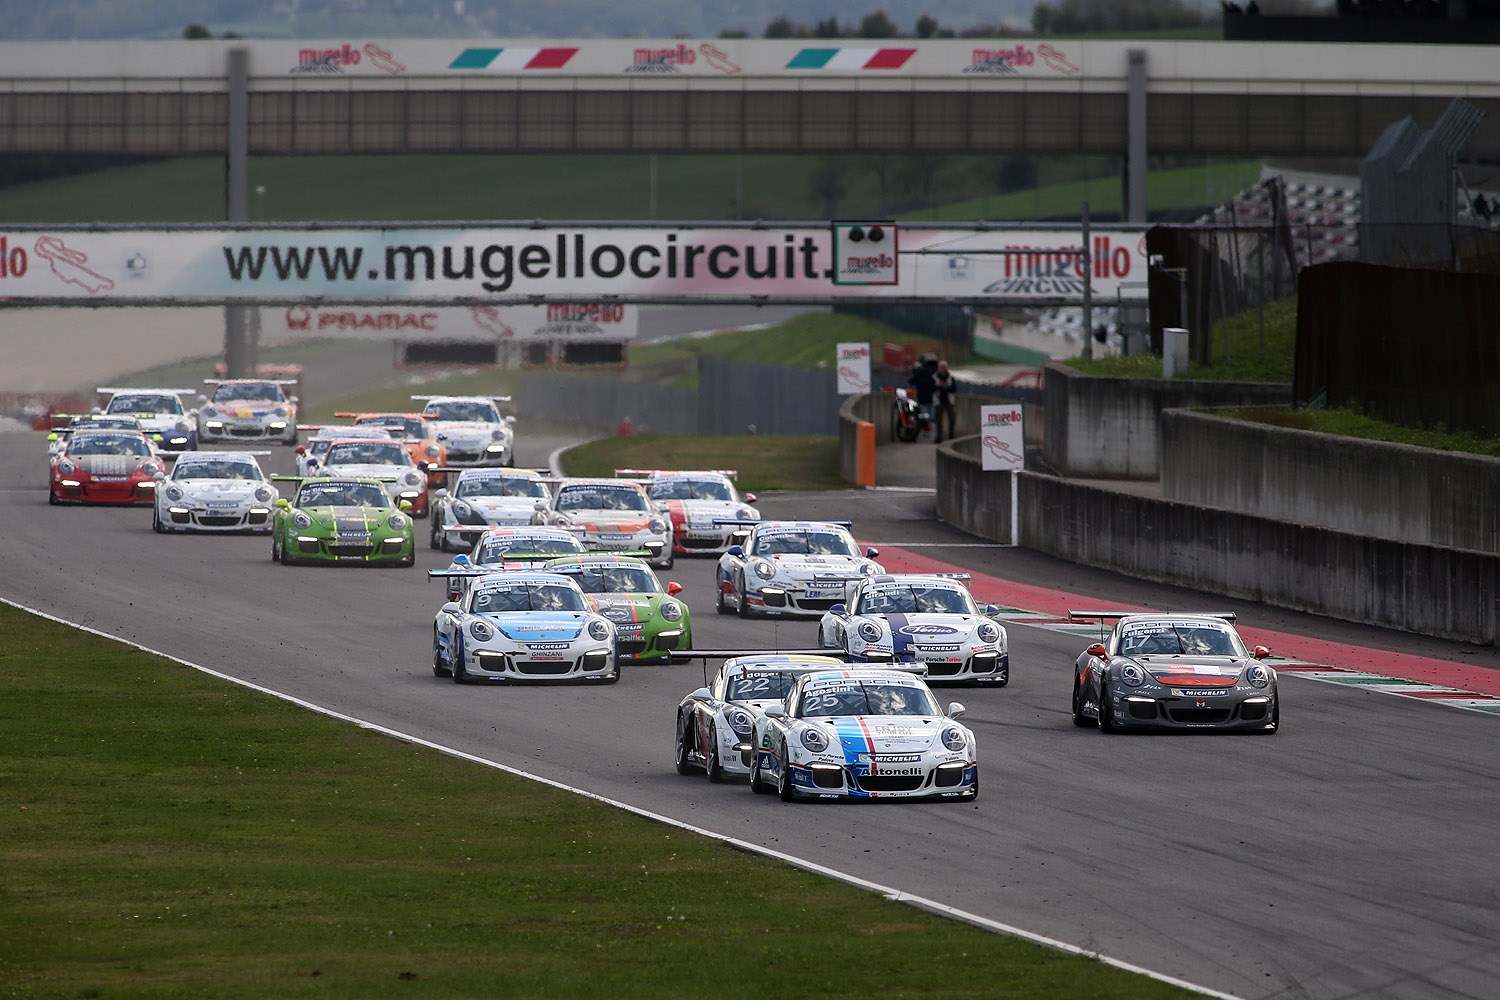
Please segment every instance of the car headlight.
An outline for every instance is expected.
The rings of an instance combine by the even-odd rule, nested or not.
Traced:
[[[408,518],[403,514],[398,512],[392,514],[388,519],[387,524],[392,530],[401,531],[407,527],[408,523]]]
[[[570,520],[566,515],[558,514],[553,519],[553,524],[559,526],[566,526],[570,524]]]
[[[506,435],[504,429],[495,429],[491,435],[493,441],[500,441],[504,440]]]
[[[253,495],[258,502],[264,503],[268,503],[272,501],[276,494],[270,487],[262,486],[256,488]]]
[[[1000,634],[1000,630],[995,624],[988,622],[984,622],[979,625],[976,631],[979,638],[982,642],[991,643],[998,641]]]
[[[944,729],[941,737],[943,745],[950,751],[961,751],[966,748],[967,742],[962,731],[956,727],[951,726]]]
[[[829,746],[829,740],[825,733],[816,728],[809,727],[802,730],[800,737],[803,746],[811,753],[820,754],[826,751]]]
[[[420,485],[422,481],[422,476],[417,472],[413,471],[409,471],[403,474],[403,482],[410,486],[414,487]]]
[[[436,445],[428,445],[425,449],[426,456],[431,459],[436,459],[440,457],[441,453],[441,449]]]
[[[190,432],[192,427],[186,420],[176,422],[174,428],[177,434],[186,434]]]
[[[754,721],[749,712],[739,708],[734,708],[727,713],[726,719],[735,733],[743,737],[747,737],[754,733]]]
[[[184,495],[184,491],[179,487],[174,485],[168,487],[164,493],[168,501],[176,502],[182,499]]]
[[[147,476],[154,476],[161,471],[159,464],[154,461],[146,461],[140,468],[140,472]]]
[[[476,641],[483,642],[488,642],[495,636],[495,629],[487,622],[481,619],[477,619],[469,623],[468,629],[470,634]]]
[[[310,516],[304,512],[299,511],[293,515],[293,523],[296,528],[303,530],[309,529],[312,525],[312,520]]]
[[[734,514],[735,519],[742,520],[748,520],[753,517],[753,513],[750,509],[741,507]]]
[[[868,576],[876,575],[878,571],[876,566],[872,563],[866,562],[861,564],[859,572],[863,575]]]
[[[211,406],[204,406],[200,412],[202,416],[211,418],[217,416],[217,411],[215,407]]]
[[[668,600],[662,602],[661,609],[661,614],[663,619],[670,622],[674,622],[678,621],[682,618],[683,614],[682,606],[677,602]]]
[[[287,417],[289,413],[288,409],[284,406],[279,406],[274,409],[274,414],[276,417],[283,418]]]
[[[61,459],[58,464],[58,471],[65,475],[72,475],[77,469],[76,465],[71,461],[67,459]]]
[[[877,642],[881,637],[882,631],[879,626],[871,622],[861,622],[858,628],[858,633],[861,639],[867,642]]]
[[[1133,663],[1128,664],[1121,668],[1120,675],[1122,681],[1127,685],[1133,687],[1137,687],[1143,684],[1147,679],[1145,671],[1139,666]]]
[[[608,638],[612,632],[612,628],[602,620],[594,619],[588,624],[588,632],[591,638],[598,641],[602,641]]]
[[[648,523],[648,527],[651,532],[659,534],[668,531],[668,524],[662,518],[652,518]]]
[[[1257,664],[1249,668],[1246,673],[1245,678],[1250,684],[1258,688],[1264,688],[1268,686],[1270,682],[1270,670],[1263,665]]]
[[[454,502],[453,506],[453,510],[456,516],[461,519],[470,516],[472,509],[468,503],[460,500]]]
[[[764,560],[757,560],[751,563],[752,570],[756,576],[764,580],[770,580],[777,574],[774,565],[768,561]]]

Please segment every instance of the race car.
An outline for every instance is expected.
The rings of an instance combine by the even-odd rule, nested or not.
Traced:
[[[542,513],[537,517],[555,525],[579,527],[586,547],[594,551],[647,551],[652,567],[670,570],[674,563],[672,528],[668,518],[655,509],[641,484],[633,480],[613,478],[568,478],[561,481],[553,501],[553,512],[549,515]]]
[[[297,476],[315,476],[331,444],[337,440],[393,440],[392,435],[382,426],[324,425],[298,425],[298,431],[311,434],[304,444],[297,445],[294,449]]]
[[[370,479],[318,477],[272,477],[300,481],[294,499],[276,499],[272,535],[272,559],[286,565],[301,563],[353,563],[373,565],[412,566],[415,560],[412,520],[405,511],[409,503],[393,504],[382,482]]]
[[[476,541],[470,552],[458,554],[446,570],[429,572],[429,576],[447,578],[449,600],[459,600],[474,577],[492,572],[539,568],[554,558],[588,552],[575,531],[545,526],[520,526],[488,528]]]
[[[671,581],[664,587],[649,566],[639,558],[609,554],[589,554],[559,557],[543,564],[544,571],[563,574],[576,580],[595,611],[612,621],[616,630],[618,656],[639,661],[671,661],[671,651],[692,648],[689,606],[675,597],[683,590],[680,584]]]
[[[771,705],[756,719],[750,781],[753,792],[767,793],[773,786],[785,802],[799,798],[834,799],[940,798],[974,800],[980,791],[975,733],[956,721],[966,710],[955,701],[944,712],[925,681],[909,673],[890,669],[850,668],[803,674],[795,678],[783,705]]]
[[[734,470],[683,471],[615,469],[616,477],[649,477],[647,491],[652,501],[669,516],[673,531],[673,547],[676,554],[721,554],[737,541],[742,541],[748,530],[743,524],[721,523],[726,519],[742,522],[761,520],[760,512],[751,505],[757,500],[753,493],[740,494],[733,481],[736,474]]]
[[[194,394],[194,389],[162,388],[129,388],[104,386],[95,388],[96,393],[111,396],[100,412],[112,416],[133,417],[137,419],[158,450],[173,453],[196,449],[199,445],[194,411],[185,409],[179,396]]]
[[[310,471],[313,475],[380,480],[385,484],[393,502],[410,504],[410,511],[413,517],[426,517],[428,506],[427,479],[425,469],[413,463],[407,449],[397,440],[338,439],[331,442],[323,456],[308,463]]]
[[[882,566],[874,561],[879,551],[869,547],[861,557],[847,522],[802,521],[763,521],[746,523],[752,530],[744,543],[731,546],[718,562],[716,608],[721,615],[736,611],[741,618],[757,614],[817,617],[843,601],[846,583],[885,572]]]
[[[573,579],[558,574],[522,571],[486,575],[475,580],[463,602],[447,602],[436,615],[433,633],[433,672],[438,677],[450,677],[458,684],[475,681],[568,681],[615,683],[621,673],[615,650],[615,629],[610,621],[592,611],[586,598]]]
[[[446,465],[447,449],[440,434],[422,414],[391,412],[362,413],[358,412],[337,412],[334,417],[352,420],[352,427],[383,427],[391,437],[401,441],[408,451],[414,464],[426,462],[434,468]],[[430,474],[429,479],[434,486],[446,481]]]
[[[73,503],[86,504],[147,504],[152,502],[156,491],[156,475],[163,470],[164,462],[144,432],[125,429],[80,429],[71,435],[65,447],[50,462],[49,504]]]
[[[296,379],[205,379],[204,384],[215,386],[211,397],[201,397],[197,415],[197,430],[199,443],[234,440],[271,441],[295,446],[298,440],[297,419],[297,398],[284,395],[283,386],[296,385]]]
[[[495,403],[508,401],[510,397],[413,395],[411,399],[426,402],[422,414],[442,437],[448,451],[445,465],[462,467],[481,466],[514,466],[514,417],[501,415]]]
[[[1115,621],[1108,637],[1089,646],[1076,660],[1073,682],[1072,717],[1076,727],[1096,726],[1103,732],[1154,730],[1218,730],[1275,733],[1279,726],[1279,701],[1276,670],[1262,662],[1270,653],[1263,645],[1249,651],[1234,626],[1234,613],[1182,613],[1070,610],[1071,620]]]
[[[446,551],[455,545],[471,546],[487,526],[532,524],[541,515],[544,519],[551,511],[551,494],[541,473],[528,470],[477,468],[460,469],[429,468],[429,474],[458,472],[457,477],[451,488],[438,489],[431,498],[430,547]]]
[[[980,611],[967,588],[968,574],[897,574],[862,578],[847,585],[844,603],[834,605],[819,621],[819,645],[842,650],[852,662],[923,663],[928,682],[958,681],[1005,686],[1008,682],[1008,636],[1005,627],[992,619],[997,610],[992,606]]]
[[[770,706],[782,704],[798,674],[841,668],[841,661],[830,657],[810,655],[762,654],[726,658],[709,685],[694,690],[682,699],[676,712],[676,771],[683,775],[704,771],[711,782],[720,782],[727,776],[743,779],[749,775],[754,749],[754,729],[756,716]]]
[[[49,460],[62,452],[72,434],[79,429],[110,429],[140,431],[144,430],[139,420],[131,416],[114,416],[100,413],[88,414],[52,414],[50,418],[53,428],[47,436]]]
[[[179,532],[236,532],[269,533],[272,528],[272,513],[279,492],[262,470],[256,458],[271,453],[242,451],[226,452],[194,451],[181,455],[170,474],[158,473],[152,528],[158,533]]]

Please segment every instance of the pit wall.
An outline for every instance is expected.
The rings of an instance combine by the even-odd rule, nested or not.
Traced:
[[[1203,380],[1100,377],[1087,375],[1058,362],[1050,362],[1044,367],[1045,431],[1042,457],[1047,467],[1061,475],[1080,478],[1156,480],[1161,474],[1160,414],[1167,409],[1191,407],[1290,405],[1291,385]]]
[[[1500,459],[1380,442],[1360,440],[1239,420],[1202,412],[1175,410],[1162,414],[1162,494],[1167,499],[1417,544],[1500,553]]]
[[[864,420],[873,424],[876,449],[893,443],[894,400],[890,393],[878,392],[848,396],[839,408],[840,474],[846,482],[857,483],[857,425]],[[980,425],[979,415],[981,406],[1002,403],[1002,399],[960,393],[955,398],[955,441],[977,433]],[[1044,429],[1043,406],[1023,402],[1024,436],[1028,451],[1041,448]],[[977,438],[971,446],[977,458]],[[944,442],[939,448],[939,463],[942,450],[949,442]],[[1005,530],[1009,530],[1008,512]],[[877,478],[879,466],[877,456],[876,465]]]

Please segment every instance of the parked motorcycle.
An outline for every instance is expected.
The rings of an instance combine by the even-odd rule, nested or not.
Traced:
[[[921,406],[912,392],[905,388],[895,388],[894,413],[892,424],[892,441],[913,442],[917,441],[921,434],[932,429],[932,417],[927,408]]]

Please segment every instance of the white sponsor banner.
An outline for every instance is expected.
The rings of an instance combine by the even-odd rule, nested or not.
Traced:
[[[982,471],[1020,471],[1024,465],[1023,411],[1020,403],[999,405],[985,405],[980,407]]]
[[[841,343],[837,345],[837,391],[839,395],[861,394],[871,392],[871,345],[866,343]]]
[[[834,283],[842,285],[893,285],[899,283],[899,255],[897,226],[892,222],[870,223],[834,223],[833,228]]]
[[[375,306],[316,306],[300,305],[261,308],[261,333],[277,339],[304,337],[398,340],[405,342],[435,341],[440,342],[630,341],[637,337],[640,307],[621,303],[574,304],[431,307],[393,305]]]
[[[23,227],[0,229],[0,297],[25,303],[76,302],[94,304],[195,303],[323,303],[534,304],[538,302],[811,302],[876,299],[1063,303],[1081,300],[1085,280],[1078,230],[902,228],[896,283],[875,285],[837,284],[831,228],[825,225],[775,227],[659,226],[542,227],[411,228],[401,227],[190,229]],[[1095,229],[1092,244],[1092,293],[1096,301],[1143,298],[1146,270],[1143,232]]]

